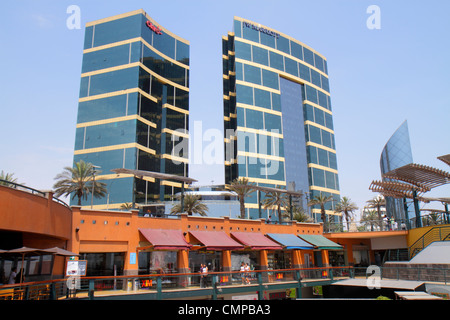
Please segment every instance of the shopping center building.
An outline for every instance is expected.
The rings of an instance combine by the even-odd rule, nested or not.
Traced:
[[[331,195],[335,201],[327,204],[327,214],[332,215],[333,206],[340,200],[335,141],[327,64],[326,58],[314,49],[283,33],[242,18],[235,17],[233,23],[234,31],[223,37],[223,72],[225,163],[225,183],[230,183],[233,179],[244,177],[260,186],[285,188],[289,190],[302,192],[306,195],[302,199],[303,208],[308,210],[307,201],[320,194]],[[260,214],[258,205],[261,201],[256,193],[246,201],[247,216],[257,218]],[[315,206],[312,210],[313,215],[321,212]],[[319,213],[316,221],[320,221]],[[268,211],[262,216],[267,217]]]
[[[106,197],[94,200],[93,208],[104,209],[116,209],[125,203],[146,203],[158,200],[166,200],[182,186],[179,182],[158,181],[150,177],[139,179],[130,174],[114,174],[110,169],[123,168],[133,170],[142,170],[187,176],[188,168],[188,148],[179,150],[178,154],[172,154],[174,142],[183,139],[188,139],[189,105],[189,42],[174,34],[153,20],[142,9],[127,13],[91,22],[86,24],[76,132],[74,162],[83,160],[97,166],[96,180],[106,183],[108,193]],[[90,206],[91,198],[82,202],[82,206]]]

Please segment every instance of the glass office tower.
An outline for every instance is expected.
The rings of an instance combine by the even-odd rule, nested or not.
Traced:
[[[306,45],[284,34],[251,21],[234,17],[234,31],[223,37],[223,71],[225,166],[225,183],[230,183],[234,178],[245,177],[261,186],[280,187],[302,192],[306,195],[301,202],[307,213],[307,201],[319,194],[332,195],[336,201],[326,204],[327,213],[332,217],[334,206],[340,198],[334,133],[327,66],[327,62],[324,56]],[[260,214],[258,194],[253,193],[251,198],[247,198],[246,208],[248,217],[257,219]],[[313,208],[312,212],[320,222],[320,208]],[[267,211],[261,217],[267,217]]]
[[[181,185],[166,181],[159,182],[151,178],[137,179],[130,175],[114,174],[111,169],[121,168],[151,171],[187,176],[188,168],[188,151],[186,147],[179,152],[173,153],[173,146],[182,139],[187,139],[189,108],[189,42],[172,33],[154,21],[142,9],[86,24],[74,156],[74,161],[84,160],[100,167],[101,173],[95,178],[107,184],[108,196],[101,199],[94,199],[94,209],[111,209],[118,208],[125,203],[144,203],[166,199],[172,194],[177,192]],[[90,199],[81,203],[84,206],[90,205]]]
[[[382,151],[380,159],[380,167],[382,175],[393,170],[408,164],[413,163],[413,160],[410,142],[408,126],[406,119],[389,139]],[[394,217],[397,221],[404,220],[409,218],[409,209],[405,210],[405,206],[404,199],[397,199],[390,197],[386,197],[386,212],[389,217]],[[391,181],[393,180],[383,178],[383,181]]]

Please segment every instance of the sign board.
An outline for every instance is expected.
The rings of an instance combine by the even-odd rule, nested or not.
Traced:
[[[68,262],[67,260],[66,275],[69,276],[86,276],[87,262],[87,260],[80,260],[72,261],[74,260],[69,260]]]

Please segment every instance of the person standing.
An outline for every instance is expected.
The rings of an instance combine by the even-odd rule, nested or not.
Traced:
[[[13,268],[11,271],[8,282],[8,284],[15,284],[16,280],[17,272],[17,268]]]

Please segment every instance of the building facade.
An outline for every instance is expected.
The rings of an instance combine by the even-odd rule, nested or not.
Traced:
[[[389,139],[382,151],[380,159],[380,169],[382,175],[407,164],[413,163],[412,151],[411,148],[407,121],[405,120]],[[390,197],[386,197],[386,212],[389,217],[394,217],[395,220],[400,221],[409,219],[409,209],[405,209],[405,204],[406,200],[402,199],[397,199]],[[411,207],[411,202],[406,203],[406,208]],[[387,180],[384,177],[383,181]]]
[[[234,31],[223,37],[223,71],[225,166],[225,184],[237,178],[244,177],[261,186],[280,187],[295,191],[302,191],[305,195],[302,200],[303,207],[308,211],[307,201],[321,193],[334,198],[334,202],[329,202],[326,207],[329,217],[334,217],[333,207],[340,199],[336,152],[327,64],[325,57],[313,49],[295,39],[270,28],[235,16],[234,21]],[[258,208],[261,200],[255,192],[246,202],[247,215],[251,218],[257,218],[260,212]],[[310,213],[320,221],[320,208],[313,207]]]
[[[94,178],[107,184],[108,195],[101,199],[94,199],[94,207],[98,209],[115,209],[126,203],[146,203],[157,200],[167,199],[179,189],[180,184],[166,181],[159,182],[152,178],[138,179],[128,174],[114,174],[111,169],[121,168],[151,171],[187,176],[188,168],[188,152],[187,147],[174,154],[173,147],[180,139],[188,139],[189,107],[189,42],[174,34],[154,21],[142,9],[85,24],[86,25],[75,142],[74,163],[83,160],[99,167],[99,174]],[[91,204],[91,198],[81,204],[86,206]]]

